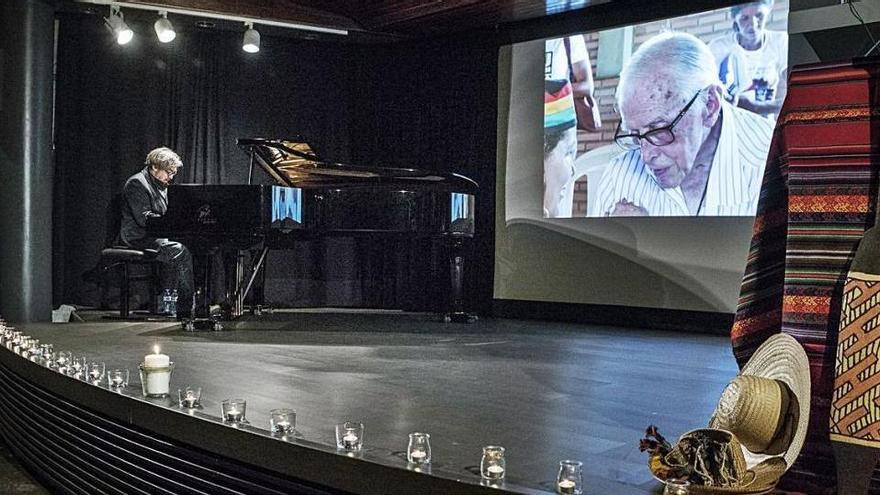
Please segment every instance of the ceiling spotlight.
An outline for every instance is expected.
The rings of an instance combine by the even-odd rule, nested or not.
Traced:
[[[123,20],[123,16],[118,6],[111,5],[110,9],[111,9],[109,17],[104,18],[106,26],[112,31],[119,45],[124,45],[130,42],[133,37],[133,32]]]
[[[158,38],[161,43],[167,43],[175,39],[176,33],[171,23],[167,18],[167,12],[163,11],[159,12],[160,17],[154,24],[154,29]]]
[[[248,28],[243,35],[242,49],[247,52],[252,53],[260,52],[260,33],[253,28],[253,22],[245,22],[245,26]]]

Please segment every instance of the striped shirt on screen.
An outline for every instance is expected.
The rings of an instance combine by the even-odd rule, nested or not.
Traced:
[[[718,145],[713,159],[703,203],[696,215],[703,216],[751,216],[755,214],[766,159],[774,127],[774,121],[722,102],[722,125]],[[660,186],[649,167],[642,161],[640,149],[623,153],[610,163],[600,181],[593,211],[589,212],[589,216],[609,216],[618,202],[624,199],[646,209],[649,216],[692,216],[688,209],[680,187],[664,189]]]

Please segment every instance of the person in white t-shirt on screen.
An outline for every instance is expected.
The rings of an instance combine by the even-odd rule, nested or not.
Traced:
[[[563,38],[547,40],[545,44],[545,80],[568,79],[572,84],[574,98],[584,97],[593,98],[594,86],[591,63],[584,39],[582,35],[574,35]]]
[[[764,116],[775,117],[779,112],[785,97],[788,63],[788,33],[766,29],[766,24],[770,16],[774,0],[762,0],[730,7],[733,20],[733,32],[712,40],[709,45],[718,65],[719,77],[726,89],[726,97],[729,101],[742,108]]]

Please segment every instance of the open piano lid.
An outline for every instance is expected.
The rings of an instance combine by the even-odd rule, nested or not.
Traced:
[[[478,190],[477,182],[459,174],[432,172],[415,169],[353,166],[322,161],[304,140],[297,138],[286,140],[251,138],[237,139],[238,146],[248,152],[257,164],[280,184],[295,187],[324,186],[332,185],[337,187],[354,186],[424,187],[473,194]]]

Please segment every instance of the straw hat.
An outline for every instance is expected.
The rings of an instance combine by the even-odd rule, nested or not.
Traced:
[[[751,458],[782,454],[787,469],[791,467],[798,456],[804,443],[809,420],[811,388],[809,363],[803,347],[790,335],[780,333],[772,336],[759,347],[740,373],[725,389],[710,422],[709,427],[728,430],[735,434],[743,446],[747,449],[746,456]]]

